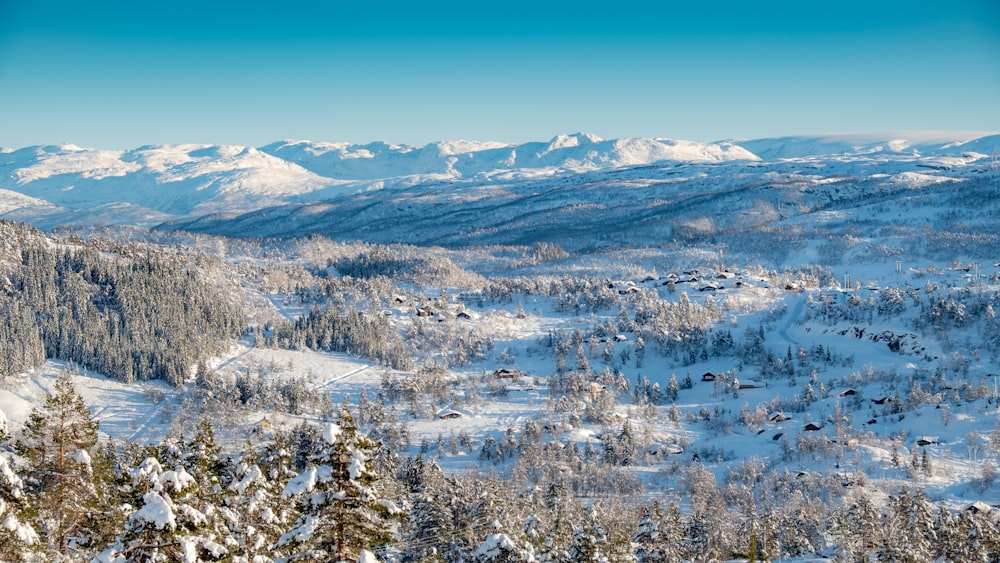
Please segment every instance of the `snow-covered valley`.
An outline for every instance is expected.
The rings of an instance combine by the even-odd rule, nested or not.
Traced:
[[[291,501],[323,485],[315,444],[336,444],[343,404],[360,430],[382,446],[352,459],[375,472],[391,536],[365,546],[384,561],[728,560],[890,560],[901,552],[918,561],[991,559],[998,554],[1000,385],[1000,196],[997,135],[901,134],[889,136],[816,136],[706,144],[646,139],[604,141],[582,134],[514,147],[491,143],[451,142],[422,147],[291,142],[254,148],[181,146],[115,151],[49,147],[0,152],[0,217],[31,222],[50,233],[0,222],[0,306],[10,321],[0,336],[0,405],[10,430],[1,455],[24,474],[28,495],[35,461],[18,443],[32,443],[25,426],[67,373],[97,427],[101,443],[132,443],[115,459],[138,492],[138,463],[160,456],[150,495],[177,485],[170,462],[201,479],[185,452],[206,421],[214,430],[221,488],[247,486],[247,450],[259,455],[283,436],[302,463],[272,482],[270,505],[290,512],[251,550],[234,521],[205,532],[194,516],[183,540],[202,556],[290,558],[311,541],[308,505]],[[142,526],[166,525],[166,509],[121,512],[123,534],[79,544],[80,553],[125,558]]]

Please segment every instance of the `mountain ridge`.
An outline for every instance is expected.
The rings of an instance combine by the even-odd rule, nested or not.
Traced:
[[[600,182],[604,172],[647,166],[664,168],[659,181],[679,181],[673,167],[691,171],[684,182],[700,175],[756,175],[755,183],[785,182],[763,171],[778,165],[786,175],[821,166],[825,177],[876,178],[872,173],[922,173],[931,170],[965,170],[971,165],[996,167],[995,155],[1000,149],[1000,136],[969,132],[917,132],[903,133],[836,135],[807,135],[709,143],[662,138],[632,137],[606,140],[588,133],[560,134],[546,141],[515,144],[486,141],[455,140],[430,143],[421,147],[378,142],[363,144],[308,141],[279,141],[259,147],[203,144],[148,145],[126,150],[92,149],[70,144],[34,146],[0,151],[0,218],[26,221],[44,229],[94,219],[149,228],[164,222],[185,223],[211,216],[236,216],[270,208],[352,198],[382,190],[440,191],[452,204],[469,197],[489,198],[497,186],[526,186],[542,191],[562,182]],[[910,177],[898,177],[895,181],[910,182]]]

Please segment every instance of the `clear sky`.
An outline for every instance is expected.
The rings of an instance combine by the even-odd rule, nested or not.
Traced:
[[[0,0],[0,147],[66,143],[102,148],[129,148],[147,144],[192,142],[260,145],[283,139],[365,142],[377,140],[420,145],[436,140],[467,139],[521,142],[585,130],[603,137],[652,136],[706,141],[810,133],[922,130],[1000,130],[1000,2],[994,0],[703,1],[637,0],[618,2],[519,0],[492,2],[413,0],[405,2],[320,0],[244,1]]]

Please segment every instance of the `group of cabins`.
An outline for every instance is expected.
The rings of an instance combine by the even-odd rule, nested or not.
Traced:
[[[453,319],[464,320],[475,320],[477,317],[476,313],[468,309],[461,303],[454,304],[450,303],[445,303],[439,298],[420,296],[411,297],[403,294],[393,294],[392,299],[394,304],[398,306],[412,304],[412,313],[417,317],[435,319],[438,323]]]
[[[519,369],[502,367],[494,370],[492,377],[497,380],[518,380],[523,374]],[[439,411],[435,414],[435,418],[441,420],[446,420],[462,418],[464,415],[459,411],[450,408],[446,408]]]
[[[616,290],[620,296],[638,292],[640,285],[664,286],[670,291],[675,291],[680,285],[685,284],[701,292],[712,292],[732,288],[754,287],[758,284],[765,288],[770,287],[768,279],[759,275],[753,276],[745,272],[737,272],[726,269],[719,271],[702,270],[697,268],[677,273],[671,273],[661,277],[648,276],[638,283],[631,281],[618,281],[609,283],[608,288]],[[791,291],[797,291],[801,288],[794,282],[786,283],[784,289]]]

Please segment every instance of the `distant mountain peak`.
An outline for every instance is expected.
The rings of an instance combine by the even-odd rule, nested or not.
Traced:
[[[553,137],[549,143],[549,149],[552,150],[563,148],[577,147],[586,144],[594,144],[603,141],[602,138],[594,134],[578,132],[573,134],[560,134]]]

